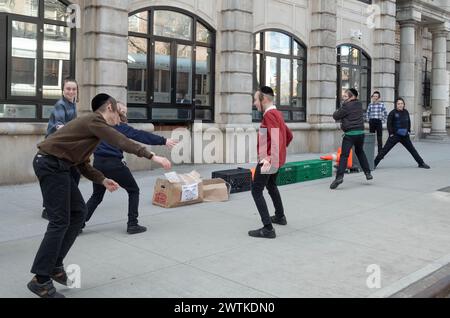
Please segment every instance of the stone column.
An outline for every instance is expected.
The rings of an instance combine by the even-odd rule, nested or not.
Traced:
[[[433,38],[432,79],[432,126],[431,137],[447,137],[446,124],[446,109],[449,105],[449,81],[447,67],[447,45],[448,29],[447,25],[440,25],[430,28]]]
[[[77,77],[80,81],[81,89],[81,101],[79,104],[80,112],[85,112],[90,111],[90,101],[97,93],[107,93],[119,100],[126,101],[127,71],[127,60],[128,50],[127,46],[128,26],[128,1],[92,0],[94,1],[85,1],[85,5],[83,9],[83,27],[78,38],[77,46],[81,45],[77,50],[77,57],[79,64],[77,68]]]
[[[447,37],[447,71],[449,75],[449,80],[450,78],[450,32]],[[450,121],[449,123],[450,118],[448,116],[447,119],[447,125],[450,124]],[[450,82],[449,84],[449,102],[450,100]]]
[[[378,0],[373,4],[380,6],[380,16],[375,27],[375,38],[374,42],[375,52],[373,60],[373,88],[381,93],[383,102],[385,102],[386,106],[392,108],[395,96],[395,52],[396,12],[396,3],[392,0]]]
[[[336,54],[336,33],[337,25],[336,10],[337,6],[336,1],[324,0],[319,0],[315,1],[311,1],[312,11],[311,21],[312,25],[310,40],[311,44],[308,56],[309,63],[308,64],[308,122],[316,127],[323,126],[329,126],[335,122],[332,116],[336,108],[336,85],[337,81]],[[335,138],[336,126],[333,129],[323,130],[319,128],[311,131],[310,145],[310,151],[315,152],[325,152],[334,150],[339,138]]]
[[[223,0],[221,11],[221,21],[222,19],[220,39],[221,45],[219,53],[220,55],[220,77],[217,82],[220,83],[220,105],[218,109],[219,116],[216,116],[216,122],[224,124],[252,124],[252,116],[253,64],[253,0]]]
[[[400,95],[405,101],[408,108],[415,109],[415,98],[416,92],[415,77],[416,35],[416,31],[417,23],[413,20],[408,20],[406,21],[400,21],[401,34],[400,61],[399,97]],[[414,119],[414,111],[411,115],[412,125],[414,128],[415,117]]]

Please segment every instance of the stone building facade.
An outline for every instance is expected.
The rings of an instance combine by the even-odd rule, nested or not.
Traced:
[[[57,88],[63,75],[75,76],[80,86],[79,113],[88,112],[91,97],[104,91],[129,104],[132,125],[169,137],[176,128],[185,128],[196,135],[209,130],[208,136],[228,132],[244,136],[257,129],[259,116],[252,108],[252,95],[256,86],[263,84],[274,86],[280,108],[295,136],[290,153],[325,153],[335,150],[341,140],[339,126],[332,117],[344,88],[357,87],[366,106],[373,90],[380,91],[384,101],[390,110],[397,95],[403,97],[413,118],[415,138],[446,138],[449,100],[450,42],[450,2],[445,0],[166,0],[75,0],[71,2],[54,0],[0,0],[0,105],[0,185],[34,181],[31,163],[38,142],[44,138],[48,113],[59,92],[51,91],[51,85]],[[240,146],[223,139],[215,152],[217,160],[232,163],[252,160],[252,156],[234,157]],[[128,156],[129,165],[136,170],[152,168],[149,162]],[[75,28],[64,27],[66,6],[74,10],[68,18]],[[199,145],[192,142],[192,161]],[[164,149],[155,148],[156,152],[169,155]],[[208,138],[204,138],[202,145],[208,145]],[[253,143],[243,146],[249,151]]]

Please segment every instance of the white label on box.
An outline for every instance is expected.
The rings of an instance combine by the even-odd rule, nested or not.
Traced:
[[[187,202],[191,201],[196,200],[199,198],[198,184],[193,184],[191,185],[182,185],[182,189],[181,202]]]

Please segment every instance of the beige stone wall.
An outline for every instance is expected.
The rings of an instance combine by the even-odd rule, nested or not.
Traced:
[[[295,138],[289,153],[316,152],[324,153],[335,151],[341,140],[341,131],[331,116],[335,108],[336,88],[336,46],[345,43],[350,43],[363,49],[372,57],[372,88],[381,89],[387,101],[393,101],[394,60],[399,59],[399,40],[396,35],[396,4],[409,2],[405,0],[374,0],[373,4],[380,7],[381,18],[378,25],[372,28],[368,22],[373,11],[367,10],[368,5],[356,0],[91,0],[75,0],[82,8],[82,27],[77,30],[76,59],[76,76],[81,88],[80,112],[90,111],[90,99],[97,93],[104,92],[126,101],[127,71],[127,50],[128,16],[131,12],[151,6],[166,6],[184,9],[197,15],[211,25],[216,31],[216,47],[215,92],[216,124],[212,125],[224,131],[237,125],[245,129],[259,126],[251,122],[253,33],[270,28],[284,30],[294,35],[304,42],[308,50],[308,123],[288,124],[294,133]],[[30,163],[36,151],[36,144],[44,138],[46,124],[0,123],[0,142],[5,148],[0,165],[0,184],[10,184],[36,180]],[[432,38],[427,29],[421,27],[414,40],[420,44],[413,53],[418,57],[425,56],[432,58]],[[418,93],[421,88],[421,62],[413,57],[410,62],[417,76],[413,86],[414,95],[409,96],[419,105]],[[149,161],[127,155],[126,159],[133,170],[154,169]],[[442,9],[450,11],[446,0],[437,5],[438,1],[424,0],[415,3],[427,3],[427,10],[432,10],[431,4],[442,14]],[[148,123],[134,126],[168,137],[172,133]],[[416,121],[415,129],[420,130],[420,115],[423,109],[413,106]],[[152,147],[159,155],[171,156],[164,147]],[[447,40],[447,56],[450,56],[450,40]],[[225,147],[221,154],[225,158],[227,153]],[[450,71],[450,59],[447,65]]]
[[[372,12],[367,11],[368,5],[362,2],[354,0],[337,0],[337,31],[336,29],[337,37],[337,45],[345,43],[351,43],[363,49],[372,57],[374,54],[374,28],[369,28],[368,19]],[[355,31],[360,31],[361,37],[353,36]]]
[[[6,123],[0,123],[0,143],[2,146],[2,152],[0,166],[0,185],[32,182],[36,180],[34,174],[32,166],[32,162],[37,150],[36,145],[43,140],[47,125],[43,124]]]

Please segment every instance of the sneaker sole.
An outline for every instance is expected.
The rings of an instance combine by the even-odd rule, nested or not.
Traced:
[[[333,190],[337,189],[343,182],[342,182],[338,183],[338,184],[334,186],[330,186],[330,189]]]
[[[48,294],[44,295],[44,296],[40,294],[32,288],[32,284],[31,282],[27,284],[27,288],[34,294],[41,298],[65,298],[65,296],[64,295],[57,292],[56,291],[53,297],[49,297]]]
[[[137,234],[144,233],[148,230],[143,231],[131,232],[127,231],[128,234],[132,235]]]

